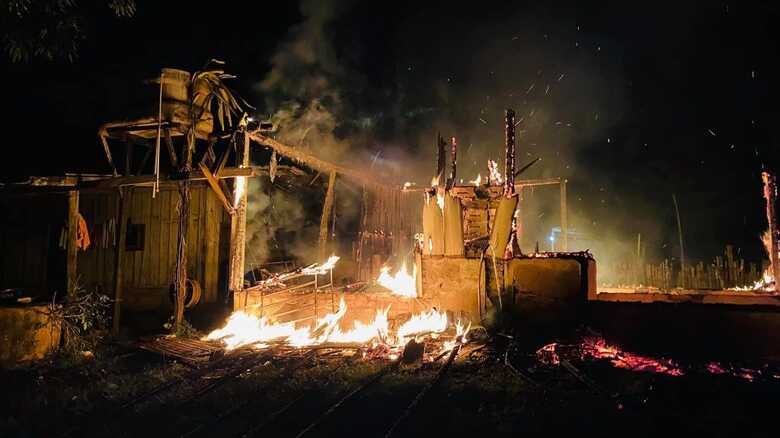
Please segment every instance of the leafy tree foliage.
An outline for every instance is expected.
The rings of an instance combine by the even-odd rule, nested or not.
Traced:
[[[85,27],[86,15],[93,9],[107,9],[111,15],[121,18],[133,17],[136,10],[135,0],[104,0],[96,2],[88,2],[88,6],[81,6],[77,0],[2,0],[0,12],[0,21],[3,50],[12,62],[28,62],[34,59],[40,59],[48,61],[65,60],[72,62],[78,57],[80,43],[87,37]]]

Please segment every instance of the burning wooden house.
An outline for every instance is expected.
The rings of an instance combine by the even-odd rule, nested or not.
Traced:
[[[1,288],[49,303],[55,290],[60,298],[80,287],[101,291],[114,299],[113,328],[119,331],[122,310],[173,309],[177,325],[187,309],[225,297],[232,300],[234,314],[217,337],[234,347],[281,337],[294,344],[331,341],[366,342],[394,327],[421,324],[415,330],[442,332],[454,320],[478,324],[500,315],[518,315],[523,321],[554,325],[582,318],[584,305],[608,302],[682,302],[778,306],[777,295],[730,293],[648,295],[596,289],[596,260],[587,252],[568,252],[566,179],[519,180],[515,164],[515,112],[506,110],[504,175],[491,160],[487,179],[457,185],[457,141],[438,139],[438,164],[430,187],[420,189],[389,183],[369,173],[323,159],[273,138],[271,126],[251,121],[221,82],[224,73],[214,68],[193,74],[164,68],[157,80],[158,104],[138,118],[102,125],[98,135],[112,173],[107,175],[74,174],[63,177],[39,177],[4,187],[0,199],[10,213],[3,218]],[[246,273],[254,269],[245,262],[249,178],[270,177],[304,169],[318,174],[326,181],[317,241],[310,244],[319,262],[247,280]],[[523,232],[521,192],[533,186],[559,187],[562,251],[522,253],[518,241]],[[334,242],[337,181],[353,186],[362,206],[357,230],[348,237],[350,252]],[[252,146],[271,155],[266,167],[251,162]],[[339,264],[338,282],[333,271],[339,258],[349,263]]]

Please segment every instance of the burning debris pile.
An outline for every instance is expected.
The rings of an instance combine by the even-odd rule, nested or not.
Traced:
[[[455,346],[455,339],[465,338],[470,328],[459,321],[454,324],[454,336],[446,336],[451,326],[446,314],[435,309],[414,315],[395,330],[391,330],[391,325],[388,319],[389,308],[378,310],[373,321],[366,323],[355,321],[352,327],[346,331],[341,328],[340,323],[347,311],[347,307],[342,299],[337,312],[328,314],[317,320],[315,324],[309,326],[297,327],[295,323],[276,323],[263,316],[259,317],[242,311],[234,312],[223,327],[208,334],[203,340],[222,342],[229,351],[242,347],[250,347],[256,349],[268,348],[274,345],[285,345],[293,347],[306,347],[319,345],[360,344],[370,348],[386,350],[391,359],[397,357],[404,345],[411,340],[421,340],[428,337],[435,339],[449,337],[453,340],[444,342],[443,348],[446,352]]]
[[[302,326],[295,322],[277,322],[266,316],[258,316],[250,311],[240,310],[233,313],[222,328],[212,331],[203,340],[220,342],[229,350],[245,347],[261,349],[277,345],[285,345],[293,347],[306,347],[327,344],[358,344],[386,350],[390,356],[397,356],[403,346],[412,339],[419,340],[426,338],[446,338],[447,331],[454,329],[454,339],[465,337],[470,328],[457,320],[453,327],[445,312],[432,309],[414,315],[394,331],[388,318],[389,307],[377,310],[373,320],[367,323],[355,320],[351,328],[343,329],[341,323],[348,310],[343,297],[337,310],[317,319],[313,325]],[[264,289],[285,288],[288,281],[307,275],[325,275],[330,273],[338,260],[338,256],[331,256],[326,263],[312,265],[287,273],[279,274],[258,283],[254,288]],[[387,267],[383,270],[377,282],[396,294],[408,297],[416,297],[415,278],[404,266],[392,276]],[[455,345],[454,341],[446,341],[443,345],[445,352]],[[311,293],[318,293],[316,289]]]

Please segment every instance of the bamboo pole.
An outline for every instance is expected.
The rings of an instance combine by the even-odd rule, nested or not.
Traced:
[[[680,262],[681,272],[683,272],[685,264],[684,248],[683,239],[683,235],[677,199],[675,194],[673,192],[672,196],[675,209],[677,224],[679,241],[680,249]],[[685,288],[685,279],[683,275],[683,280],[681,284],[681,287]]]

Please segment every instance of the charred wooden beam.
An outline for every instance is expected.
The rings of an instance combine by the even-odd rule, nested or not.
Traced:
[[[451,162],[450,175],[447,181],[447,190],[451,189],[456,183],[457,156],[457,142],[456,137],[451,137]]]
[[[386,189],[393,188],[389,185],[377,180],[376,176],[353,169],[326,161],[293,147],[287,145],[257,132],[253,131],[248,133],[250,139],[275,151],[279,154],[299,163],[306,165],[314,170],[329,174],[334,172],[350,180],[359,184],[364,185],[372,189]]]
[[[539,161],[541,160],[541,157],[537,157],[537,158],[533,160],[527,164],[522,167],[522,168],[515,172],[514,176],[517,177],[519,176]]]
[[[515,192],[515,116],[515,112],[511,109],[507,109],[505,115],[505,141],[506,145],[505,154],[505,166],[504,175],[505,179],[504,194],[505,197],[511,197]]]
[[[112,155],[108,144],[106,136],[101,133],[99,136],[108,162],[111,167],[114,176],[118,176],[118,172],[115,165],[113,161]]]
[[[446,168],[446,143],[439,133],[437,136],[437,164],[436,179],[437,185],[443,185],[445,176]]]

